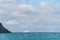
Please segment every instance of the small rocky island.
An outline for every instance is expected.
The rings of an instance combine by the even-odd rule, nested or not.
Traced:
[[[0,25],[0,33],[11,33],[9,30],[4,27],[3,26],[1,22]]]

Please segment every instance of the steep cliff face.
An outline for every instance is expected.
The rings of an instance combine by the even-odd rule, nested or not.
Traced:
[[[1,23],[0,24],[0,33],[11,33],[11,32],[7,30],[7,29],[3,27]]]

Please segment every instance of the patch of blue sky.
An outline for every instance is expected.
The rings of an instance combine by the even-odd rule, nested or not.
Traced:
[[[60,1],[59,0],[55,1],[57,0],[18,0],[19,3],[22,4],[24,3],[32,5],[36,7],[38,7],[42,1],[43,2],[44,2],[52,4],[56,6],[59,6],[60,5]]]

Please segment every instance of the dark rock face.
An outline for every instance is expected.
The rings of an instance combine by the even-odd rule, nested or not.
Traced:
[[[0,33],[11,33],[11,32],[7,30],[7,29],[3,27],[1,23],[0,24]]]

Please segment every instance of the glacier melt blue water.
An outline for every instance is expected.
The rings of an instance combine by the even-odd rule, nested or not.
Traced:
[[[55,33],[51,32],[52,33],[44,32],[29,32],[25,33],[21,32],[22,33],[1,33],[0,36],[0,40],[60,40],[60,33],[56,33],[55,31]]]

